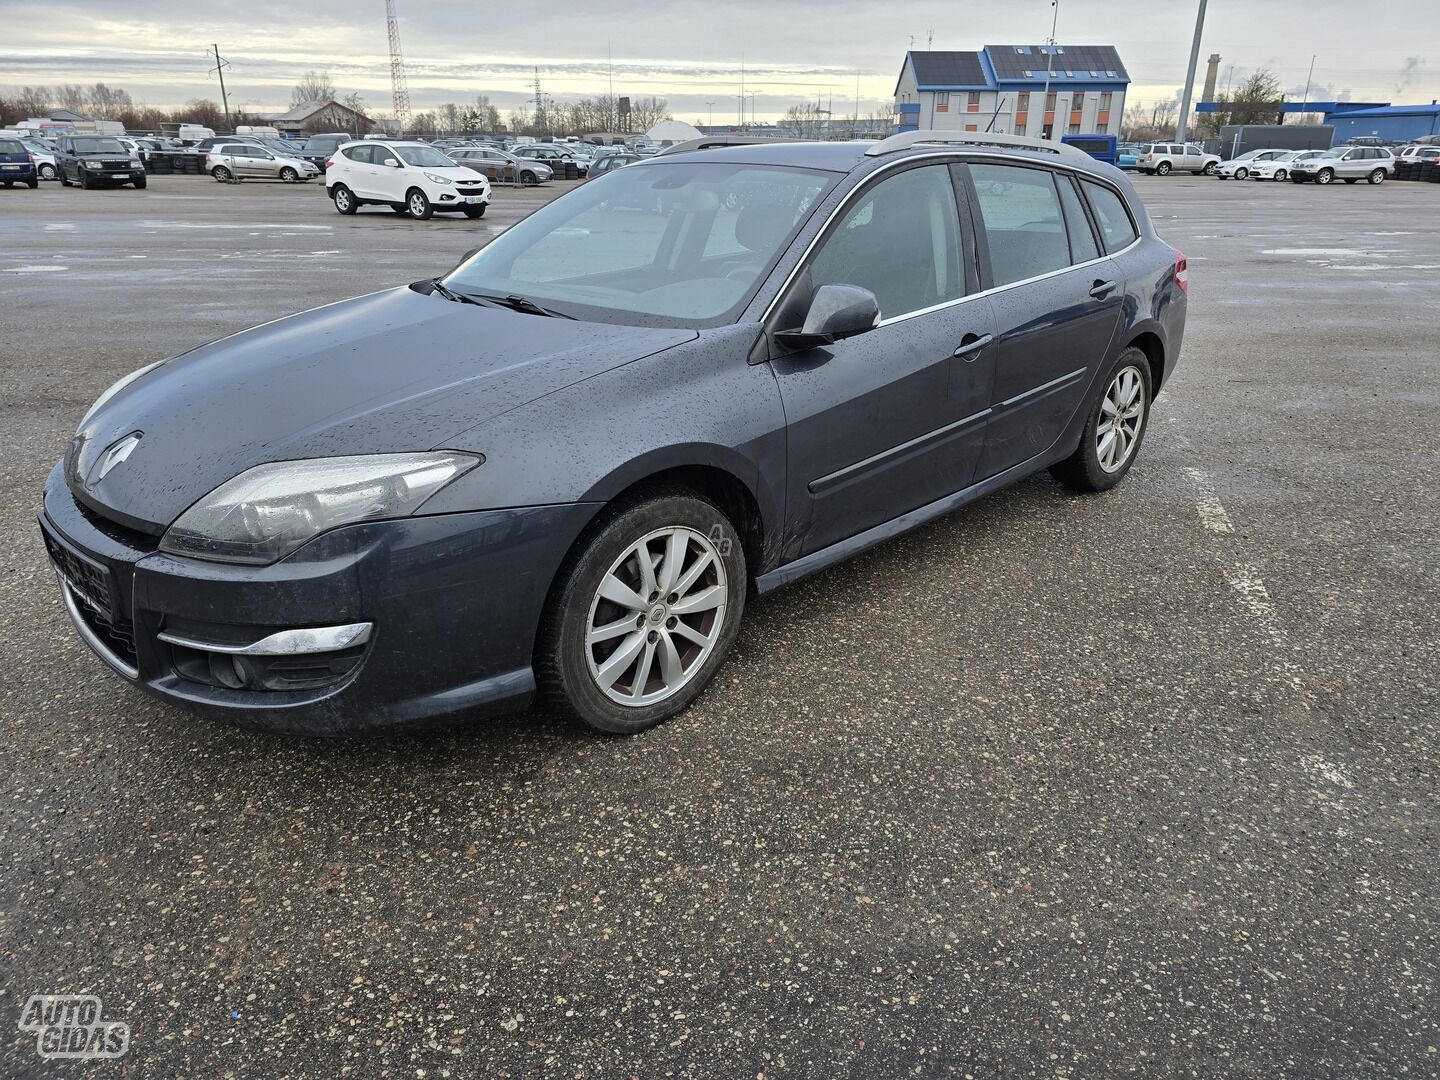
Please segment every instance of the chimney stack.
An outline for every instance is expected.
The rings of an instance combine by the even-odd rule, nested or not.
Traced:
[[[1209,56],[1207,72],[1201,100],[1205,102],[1214,102],[1218,71],[1221,58],[1220,54],[1213,53]]]

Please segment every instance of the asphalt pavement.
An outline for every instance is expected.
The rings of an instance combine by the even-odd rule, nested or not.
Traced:
[[[590,738],[539,712],[403,736],[313,742],[255,734],[195,718],[121,684],[87,651],[67,623],[34,520],[42,481],[90,401],[121,373],[249,324],[439,273],[565,186],[499,193],[486,218],[411,221],[380,208],[341,218],[316,188],[157,176],[146,191],[0,190],[0,927],[0,1071],[7,1075],[287,1077],[1415,1077],[1440,1075],[1440,484],[1440,186],[1410,183],[1321,187],[1174,176],[1136,180],[1162,235],[1190,258],[1190,320],[1183,354],[1127,481],[1104,496],[1074,496],[1043,475],[750,606],[733,658],[691,711],[629,740]],[[30,993],[93,993],[132,1030],[127,1056],[106,1064],[42,1062],[17,1019]]]

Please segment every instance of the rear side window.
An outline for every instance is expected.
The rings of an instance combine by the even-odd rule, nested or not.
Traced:
[[[876,295],[882,318],[889,319],[964,296],[965,288],[956,197],[947,166],[933,165],[906,170],[879,182],[851,206],[811,264],[811,285],[844,284],[866,288]]]
[[[1106,249],[1112,253],[1124,248],[1137,239],[1138,233],[1122,199],[1111,189],[1089,181],[1081,181],[1085,190],[1104,238]]]
[[[0,140],[0,154],[23,154],[27,153],[26,149],[19,141],[9,140]]]
[[[1052,173],[1043,169],[972,163],[970,169],[986,234],[993,285],[1000,286],[1049,273],[1070,266],[1070,251],[1060,203]]]
[[[1100,255],[1099,247],[1072,179],[1057,175],[1055,180],[1060,196],[1070,242],[1072,262],[1079,263],[1097,259]]]

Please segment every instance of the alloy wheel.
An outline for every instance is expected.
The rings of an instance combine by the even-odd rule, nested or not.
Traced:
[[[598,688],[613,702],[627,706],[649,706],[675,695],[700,670],[722,636],[726,621],[727,585],[725,565],[710,537],[694,529],[678,526],[655,530],[630,545],[606,572],[592,600],[586,625],[585,653],[589,671]]]
[[[1316,182],[1322,185],[1328,185],[1334,178],[1334,170],[1327,168],[1320,170],[1316,177]]]
[[[1283,181],[1288,177],[1285,169],[1277,169],[1273,178],[1277,181]]]
[[[1108,473],[1114,473],[1123,467],[1133,453],[1144,418],[1144,382],[1141,373],[1133,366],[1126,366],[1115,375],[1101,403],[1101,418],[1096,427],[1096,452],[1101,468]]]

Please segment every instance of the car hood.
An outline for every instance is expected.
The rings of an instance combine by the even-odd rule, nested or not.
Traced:
[[[696,337],[695,331],[579,322],[449,301],[408,288],[398,288],[337,303],[272,322],[196,348],[141,376],[98,409],[77,434],[66,457],[66,478],[77,497],[105,515],[136,529],[158,534],[201,496],[253,465],[279,460],[444,448],[462,432],[539,397]],[[100,462],[108,449],[137,431],[142,436],[128,455],[105,471]]]

